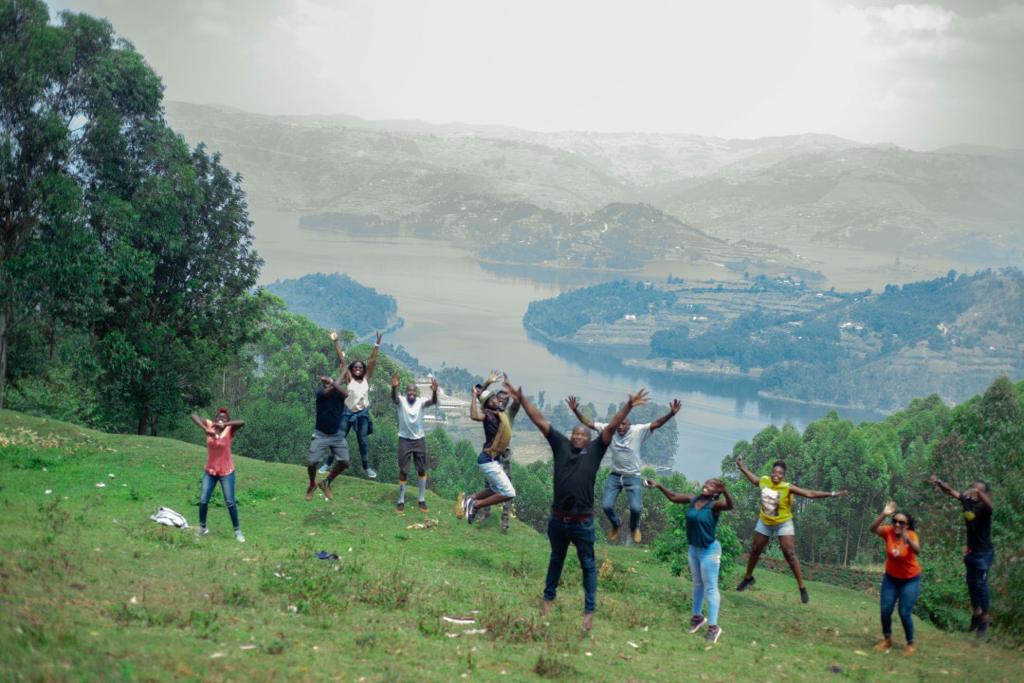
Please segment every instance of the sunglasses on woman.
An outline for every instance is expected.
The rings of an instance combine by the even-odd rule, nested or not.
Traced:
[[[893,522],[894,525],[905,525],[907,524],[907,520],[901,519],[894,519]]]

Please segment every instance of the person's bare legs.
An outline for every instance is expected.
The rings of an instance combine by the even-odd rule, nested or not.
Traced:
[[[795,536],[779,536],[780,545],[784,556],[791,569],[800,589],[804,589],[804,583],[800,566],[795,547]]]
[[[744,579],[752,578],[754,570],[762,553],[769,542],[770,538],[758,532],[755,532],[750,550],[746,572]]]

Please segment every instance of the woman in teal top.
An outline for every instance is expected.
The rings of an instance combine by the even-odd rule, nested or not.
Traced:
[[[720,601],[718,580],[721,557],[721,546],[716,537],[717,520],[721,511],[733,509],[733,501],[723,482],[715,477],[703,483],[700,495],[672,492],[659,483],[645,479],[645,486],[659,489],[671,502],[681,504],[689,504],[686,514],[686,530],[689,547],[688,557],[693,583],[693,615],[690,621],[688,632],[695,633],[707,622],[706,642],[717,643],[723,630],[717,624]],[[708,606],[708,617],[704,618],[702,610],[705,599]]]

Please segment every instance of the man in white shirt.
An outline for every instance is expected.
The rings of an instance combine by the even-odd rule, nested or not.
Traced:
[[[413,382],[407,385],[404,397],[400,398],[398,394],[399,378],[397,374],[391,377],[391,395],[398,411],[398,457],[400,474],[398,498],[395,511],[403,514],[405,506],[405,493],[410,459],[415,464],[419,480],[419,511],[426,513],[427,509],[425,497],[426,485],[426,472],[427,462],[423,421],[423,411],[426,407],[437,404],[438,386],[436,379],[431,378],[432,397],[426,400],[417,396],[417,387]]]
[[[682,404],[677,398],[669,403],[669,412],[650,423],[632,424],[627,417],[617,428],[611,442],[609,450],[612,456],[611,471],[606,482],[602,497],[602,507],[612,526],[609,539],[613,544],[619,541],[621,521],[615,510],[615,503],[622,490],[626,490],[630,511],[630,529],[633,542],[640,543],[642,539],[639,523],[642,512],[643,490],[641,448],[652,432],[662,426],[679,412]],[[600,431],[606,427],[607,423],[592,421],[580,411],[577,397],[569,396],[565,401],[579,421],[590,429]]]

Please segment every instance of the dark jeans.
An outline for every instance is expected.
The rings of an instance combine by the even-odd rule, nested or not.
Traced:
[[[354,425],[355,426],[359,452],[364,470],[369,467],[368,450],[368,435],[372,433],[371,420],[368,408],[356,413],[345,412],[342,421],[346,438]]]
[[[966,577],[972,608],[980,608],[987,612],[989,608],[988,572],[994,560],[994,550],[982,552],[970,552],[963,557],[966,568]]]
[[[912,616],[913,607],[920,593],[921,583],[921,575],[910,579],[901,579],[885,574],[882,583],[880,597],[882,631],[885,637],[890,638],[892,634],[892,614],[898,600],[899,604],[899,614],[905,634],[907,644],[914,643],[914,628]]]
[[[618,529],[621,525],[621,521],[615,510],[615,504],[618,496],[623,489],[626,491],[630,514],[630,530],[635,531],[638,526],[642,512],[643,490],[642,478],[639,476],[623,475],[613,472],[607,477],[602,496],[602,507],[605,514],[613,526]]]
[[[577,554],[582,569],[584,593],[584,611],[589,613],[596,611],[597,567],[594,551],[595,531],[593,518],[582,521],[566,522],[551,516],[548,525],[548,535],[551,547],[551,553],[547,572],[544,599],[550,601],[555,599],[565,560],[570,543],[576,546]]]
[[[238,530],[239,524],[235,493],[235,472],[222,476],[212,475],[208,472],[204,472],[199,503],[199,516],[200,526],[205,527],[209,502],[218,481],[220,482],[226,505],[234,528]]]

